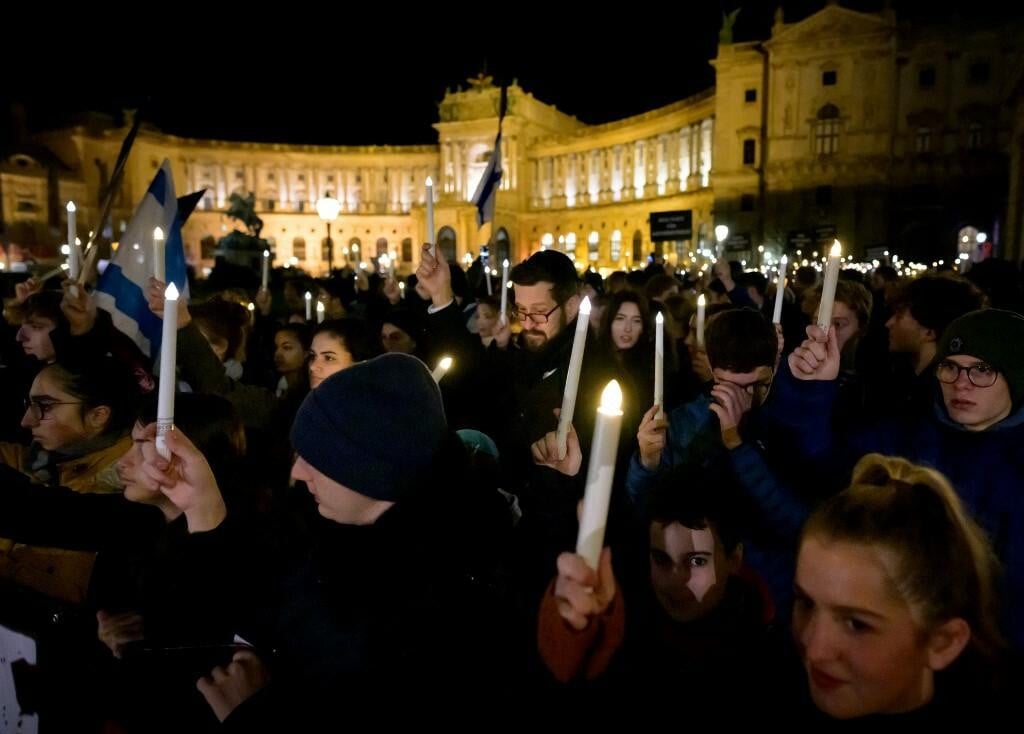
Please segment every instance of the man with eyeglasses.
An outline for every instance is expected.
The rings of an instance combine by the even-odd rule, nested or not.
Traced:
[[[748,565],[760,574],[771,591],[777,607],[783,611],[791,594],[795,545],[784,539],[797,537],[807,510],[796,503],[777,503],[759,513],[750,513],[751,498],[791,496],[785,472],[790,446],[785,446],[761,407],[769,394],[777,361],[778,341],[774,325],[759,312],[752,309],[729,309],[716,314],[706,322],[705,343],[713,377],[711,390],[660,419],[654,406],[646,413],[637,434],[638,449],[629,465],[626,488],[633,505],[642,512],[658,476],[673,467],[695,466],[733,476],[738,495],[730,498],[743,518],[744,555]]]
[[[804,455],[800,461],[825,466],[840,484],[855,460],[870,452],[899,456],[935,467],[949,478],[971,512],[989,534],[1004,566],[1007,628],[1014,646],[1024,649],[1024,316],[1010,311],[991,309],[974,311],[954,320],[939,339],[936,357],[928,371],[939,387],[931,414],[883,422],[845,437],[835,436],[829,417],[839,359],[831,333],[827,340],[816,326],[807,327],[809,338],[790,356],[789,367],[798,384],[781,383],[778,408],[796,417]]]

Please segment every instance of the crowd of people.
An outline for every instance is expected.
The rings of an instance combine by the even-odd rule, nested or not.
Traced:
[[[341,701],[398,693],[450,703],[500,699],[504,709],[530,705],[523,692],[633,691],[623,704],[659,716],[724,723],[765,717],[824,726],[992,721],[1016,707],[1024,630],[1024,278],[1014,264],[989,259],[964,274],[936,271],[904,279],[890,266],[840,272],[829,329],[815,322],[823,286],[812,267],[791,272],[780,323],[773,323],[774,281],[722,258],[708,274],[681,272],[653,254],[646,269],[600,276],[555,250],[537,251],[512,267],[504,312],[499,280],[479,260],[466,271],[426,244],[413,274],[343,268],[317,280],[296,270],[275,270],[266,290],[217,270],[177,303],[176,374],[163,374],[84,288],[59,279],[18,281],[5,299],[0,369],[0,624],[39,640],[39,660],[14,669],[19,705],[56,730],[129,732],[338,728],[349,718]],[[613,378],[622,387],[623,413],[604,548],[596,569],[574,550],[600,394]],[[578,319],[589,319],[575,407],[563,457],[557,430]],[[165,455],[156,450],[157,385],[175,383],[174,420]],[[655,317],[664,323],[664,398],[655,404]],[[146,295],[151,312],[163,319],[165,284],[151,277]],[[443,356],[453,359],[444,376],[431,375]],[[310,319],[305,293],[324,306]]]

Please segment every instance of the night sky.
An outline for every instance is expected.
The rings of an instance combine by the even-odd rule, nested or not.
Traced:
[[[709,59],[714,55],[722,10],[736,7],[738,3],[708,0],[655,5],[629,3],[630,13],[588,10],[597,3],[541,15],[520,4],[511,15],[474,16],[470,10],[444,4],[445,11],[417,18],[393,4],[376,3],[376,14],[346,15],[340,10],[282,10],[283,18],[217,18],[194,6],[177,13],[165,34],[174,51],[160,56],[157,43],[147,41],[154,31],[136,27],[116,31],[117,20],[93,17],[62,25],[63,31],[20,35],[5,44],[5,58],[25,58],[13,66],[0,128],[0,143],[9,148],[18,127],[10,110],[20,104],[30,131],[62,125],[87,110],[117,115],[122,108],[142,105],[146,119],[167,132],[189,137],[345,145],[436,143],[437,106],[447,87],[455,87],[485,68],[499,84],[517,80],[527,91],[588,123],[607,122],[670,103],[714,85]],[[736,40],[768,38],[777,2],[746,2],[736,24]],[[936,2],[893,2],[899,18],[945,19]],[[802,18],[824,6],[823,0],[784,2],[787,22]],[[978,11],[997,15],[996,2],[975,0],[969,20],[978,20]],[[878,11],[883,2],[846,0],[843,7]],[[42,70],[32,56],[48,52],[47,68],[67,68],[66,75]],[[494,3],[494,8],[508,13],[511,3]]]

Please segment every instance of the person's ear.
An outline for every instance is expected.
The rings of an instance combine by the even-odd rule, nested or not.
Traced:
[[[954,618],[938,626],[929,636],[927,644],[928,666],[933,671],[940,671],[947,667],[955,661],[970,641],[971,633],[969,624],[963,618]]]

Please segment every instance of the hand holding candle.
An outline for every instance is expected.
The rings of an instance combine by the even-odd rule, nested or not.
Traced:
[[[569,427],[572,422],[579,383],[583,355],[585,347],[591,309],[591,305],[588,297],[584,297],[580,304],[576,320],[575,332],[557,430],[558,454],[559,460],[564,459],[566,454],[566,444]]]
[[[601,404],[598,409],[590,455],[583,505],[576,550],[577,554],[583,557],[591,569],[597,570],[603,544],[622,421],[622,393],[617,381],[611,380],[601,394]]]

